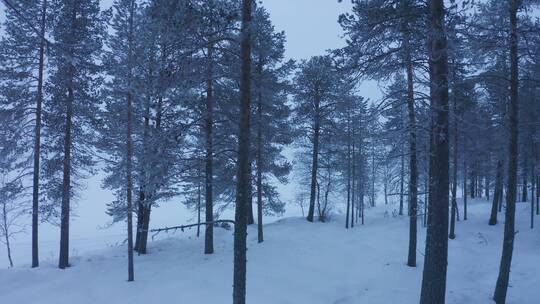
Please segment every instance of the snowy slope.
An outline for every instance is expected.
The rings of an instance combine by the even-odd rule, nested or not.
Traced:
[[[346,231],[343,226],[343,218],[335,217],[331,223],[309,223],[299,218],[287,218],[266,226],[266,242],[257,245],[255,226],[249,229],[248,274],[248,303],[265,304],[287,303],[328,304],[365,303],[369,304],[418,303],[421,280],[424,229],[420,228],[419,243],[419,268],[410,268],[405,265],[407,251],[408,219],[390,217],[383,207],[368,210],[366,225]],[[45,262],[40,269],[29,269],[25,266],[0,270],[0,303],[64,304],[127,303],[230,303],[232,290],[232,232],[217,228],[215,255],[203,255],[203,239],[194,238],[194,231],[179,232],[165,239],[149,243],[150,255],[136,257],[136,282],[126,283],[126,252],[124,246],[84,253],[72,260],[73,267],[63,271],[55,268],[55,262]],[[494,227],[487,226],[490,204],[479,199],[471,203],[469,220],[457,224],[457,239],[450,242],[447,303],[492,303],[490,299],[496,279],[501,250],[503,222]],[[509,304],[540,304],[540,229],[528,229],[528,204],[518,204],[516,245],[509,292]]]

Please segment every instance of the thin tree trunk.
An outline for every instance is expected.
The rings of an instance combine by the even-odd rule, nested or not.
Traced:
[[[530,201],[531,199],[530,218],[530,228],[533,229],[534,229],[534,212],[535,208],[534,189],[534,182],[532,182],[531,185],[531,196]],[[534,180],[534,176],[532,176],[532,181]],[[534,168],[534,164],[533,167]],[[533,170],[534,173],[534,169]]]
[[[525,154],[524,158],[523,169],[523,176],[522,174],[523,181],[521,195],[522,196],[521,201],[523,202],[527,202],[528,198],[527,196],[528,192],[527,188],[528,184],[528,174],[527,169],[528,165],[528,161],[526,153],[523,154]]]
[[[500,201],[500,197],[502,196],[502,161],[499,160],[497,164],[496,182],[494,192],[491,212],[490,219],[488,223],[490,225],[496,225],[497,223],[497,208]]]
[[[454,97],[453,107],[453,111],[454,116],[453,125],[454,132],[453,133],[453,151],[452,156],[453,160],[452,181],[452,186],[451,193],[452,191],[451,204],[451,219],[450,226],[449,239],[455,239],[456,236],[455,231],[455,227],[457,215],[457,186],[458,156],[458,135],[457,112],[457,101]]]
[[[250,86],[251,82],[251,22],[252,0],[242,0],[241,48],[241,70],[240,103],[239,144],[238,149],[236,207],[235,214],[234,249],[234,268],[233,291],[233,304],[245,304],[246,300],[246,240],[247,234],[246,211],[246,205],[249,201],[248,196],[248,188],[250,181],[248,168],[250,141],[250,98],[251,90]]]
[[[42,107],[43,95],[44,69],[45,34],[46,28],[46,22],[47,0],[43,0],[42,4],[41,27],[40,38],[39,59],[38,82],[36,104],[34,142],[34,156],[33,179],[32,210],[32,269],[39,266],[38,226],[39,224],[39,186],[40,164],[40,152],[41,142],[40,144]]]
[[[200,235],[200,231],[201,215],[201,201],[202,197],[201,192],[201,181],[200,179],[198,180],[197,193],[197,234],[196,232],[197,239]]]
[[[504,304],[506,301],[506,297],[510,274],[513,250],[515,231],[515,214],[516,202],[518,147],[518,118],[519,108],[518,89],[519,85],[518,74],[518,45],[517,22],[517,12],[521,2],[520,0],[509,0],[510,28],[510,56],[511,70],[510,75],[511,79],[510,84],[510,115],[510,124],[508,164],[508,184],[506,206],[503,247],[499,272],[493,299],[498,304]]]
[[[310,202],[307,219],[309,222],[313,222],[314,215],[316,188],[317,181],[318,159],[319,150],[320,116],[320,97],[317,93],[314,99],[315,108],[314,127],[313,141],[312,160],[311,177],[310,198]]]
[[[133,142],[132,135],[133,131],[132,120],[132,114],[133,94],[131,86],[132,70],[132,60],[133,62],[132,53],[133,23],[135,2],[132,0],[130,3],[129,30],[128,37],[128,49],[129,47],[128,56],[128,79],[127,84],[128,88],[127,99],[127,152],[126,150],[127,158],[126,168],[127,178],[127,230],[128,234],[127,238],[128,252],[128,281],[134,281],[133,249],[132,213],[132,203],[133,185],[132,170],[133,148]]]
[[[207,223],[211,223],[213,220],[213,113],[214,109],[213,94],[213,67],[212,62],[213,46],[208,46],[208,53],[207,90],[206,103],[206,154],[205,187],[205,219]],[[205,245],[204,254],[210,254],[214,253],[213,242],[213,224],[207,224],[205,228]]]
[[[403,215],[404,203],[404,168],[405,158],[402,150],[402,154],[400,158],[400,187],[399,206],[399,215]]]
[[[350,109],[349,109],[348,113],[347,126],[348,130],[347,131],[348,138],[347,139],[347,194],[346,217],[346,223],[345,228],[348,229],[349,227],[350,203],[351,205],[351,136],[350,132],[351,132]]]
[[[258,68],[259,80],[258,84],[257,113],[257,143],[256,141],[257,149],[256,155],[257,177],[256,175],[257,181],[256,180],[257,188],[257,213],[258,223],[257,221],[258,229],[258,242],[260,243],[264,241],[263,228],[263,207],[262,196],[263,192],[262,185],[262,178],[263,166],[262,151],[263,147],[262,136],[262,115],[263,111],[262,106],[262,73],[263,65],[261,59],[259,59]]]
[[[2,202],[3,214],[2,212],[3,218],[2,218],[4,229],[4,240],[6,247],[7,255],[10,266],[10,268],[13,268],[13,262],[11,254],[11,250],[10,241],[9,237],[10,233],[8,225],[6,202]]]
[[[411,267],[416,267],[417,234],[417,178],[418,180],[416,137],[416,119],[414,101],[413,70],[408,30],[405,37],[406,61],[407,85],[408,128],[409,132],[409,193],[409,210],[410,214],[409,233],[409,241],[408,260],[407,265]]]
[[[463,213],[464,219],[466,222],[467,218],[467,201],[468,197],[467,192],[467,164],[465,159],[464,162],[464,167],[463,186],[463,194],[464,192],[463,198],[463,202],[464,206]]]
[[[352,170],[351,185],[351,214],[350,212],[351,218],[351,228],[355,227],[354,226],[355,218],[355,207],[356,201],[355,196],[357,195],[355,186],[356,184],[356,165],[355,160],[356,162],[355,153],[355,133],[354,131],[355,129],[353,124],[351,128],[352,132],[351,145],[352,146],[351,159]]]
[[[432,109],[434,115],[432,132],[433,136],[431,161],[432,169],[433,195],[430,200],[424,264],[420,304],[445,304],[447,264],[448,260],[448,215],[449,193],[449,153],[448,90],[448,78],[447,45],[444,19],[445,13],[443,0],[429,0],[429,39],[430,85]]]
[[[536,177],[536,215],[539,215],[540,213],[540,175]]]
[[[248,199],[249,201],[246,207],[246,215],[247,225],[251,225],[255,223],[254,219],[253,208],[253,183],[251,182],[252,178],[252,171],[253,173],[252,166],[252,162],[251,157],[249,163],[248,167],[250,174],[250,181],[248,191]]]

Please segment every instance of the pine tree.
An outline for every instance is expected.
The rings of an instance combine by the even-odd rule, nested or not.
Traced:
[[[47,0],[25,0],[18,3],[6,11],[5,34],[1,42],[0,61],[2,71],[0,81],[3,85],[0,89],[3,96],[8,96],[5,105],[1,107],[0,111],[14,112],[13,121],[26,130],[33,128],[33,136],[24,136],[16,145],[27,146],[24,151],[29,151],[32,145],[33,168],[27,165],[27,169],[33,171],[32,194],[32,267],[39,267],[38,240],[39,210],[39,191],[41,144],[41,132],[45,55],[47,16]],[[21,111],[17,115],[14,111]],[[33,124],[29,121],[33,120]]]
[[[54,18],[52,29],[55,44],[51,51],[51,76],[47,86],[52,102],[46,107],[44,152],[47,157],[43,174],[45,179],[44,190],[50,207],[48,211],[55,214],[60,200],[60,225],[61,229],[59,267],[63,269],[69,266],[69,237],[70,203],[80,179],[85,171],[91,168],[94,162],[90,150],[93,131],[92,126],[98,106],[96,89],[100,83],[98,75],[100,69],[97,64],[102,46],[102,37],[104,28],[99,8],[99,2],[94,0],[82,2],[75,0],[57,1],[52,2]]]
[[[317,178],[319,165],[319,161],[321,129],[325,127],[322,123],[334,110],[336,101],[335,100],[336,88],[338,84],[338,78],[330,56],[318,56],[302,62],[295,77],[295,104],[294,111],[299,122],[302,122],[302,127],[309,132],[309,140],[312,146],[311,158],[310,201],[307,218],[308,221],[312,222],[314,218],[316,196],[317,192]]]

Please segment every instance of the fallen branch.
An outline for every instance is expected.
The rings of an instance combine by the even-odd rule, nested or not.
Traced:
[[[183,233],[185,228],[186,229],[191,229],[189,228],[205,225],[210,225],[222,223],[226,223],[235,224],[235,220],[217,220],[215,221],[203,222],[199,223],[177,226],[161,228],[148,230],[149,232],[153,232],[152,239],[153,240],[155,236],[156,236],[161,232],[165,232],[170,230],[174,230],[175,231],[180,229]],[[141,229],[141,232],[146,231]]]

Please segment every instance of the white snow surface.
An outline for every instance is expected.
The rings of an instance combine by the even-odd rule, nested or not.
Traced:
[[[366,224],[345,231],[343,216],[334,216],[329,223],[310,223],[299,217],[284,218],[265,226],[265,243],[257,244],[255,226],[249,227],[248,246],[247,303],[254,304],[302,303],[311,304],[331,304],[364,303],[369,304],[418,303],[421,286],[425,231],[419,224],[418,267],[412,268],[405,265],[408,245],[408,217],[392,217],[393,206],[382,206],[366,210]],[[130,303],[230,303],[232,299],[232,282],[233,240],[232,231],[216,228],[215,233],[215,254],[203,255],[204,237],[196,238],[194,230],[169,234],[167,238],[149,242],[149,254],[135,257],[135,282],[127,282],[127,253],[125,245],[114,245],[97,250],[80,251],[71,259],[72,267],[62,270],[56,268],[56,259],[46,259],[38,269],[30,269],[28,265],[20,265],[11,269],[0,269],[0,303],[17,304]],[[500,259],[504,221],[501,212],[497,226],[487,226],[491,203],[480,199],[471,201],[469,208],[469,220],[457,222],[457,239],[449,241],[449,257],[447,291],[447,303],[473,304],[490,303],[497,276]],[[507,304],[540,304],[540,229],[529,229],[529,203],[518,203],[515,248]],[[78,240],[78,244],[89,243],[91,248],[103,241],[106,236],[95,235],[94,239]]]

